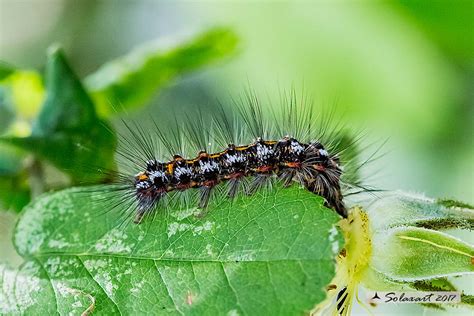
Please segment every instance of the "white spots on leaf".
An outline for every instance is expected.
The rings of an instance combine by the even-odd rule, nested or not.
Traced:
[[[59,278],[64,277],[68,277],[73,275],[75,270],[80,267],[79,261],[77,259],[70,257],[71,258],[51,257],[44,263],[44,267],[48,272],[48,273],[54,277],[58,277]]]
[[[339,232],[334,224],[329,231],[329,241],[331,244],[331,249],[334,255],[337,255],[339,251],[339,241],[336,239],[339,233]]]
[[[83,307],[82,302],[80,301],[75,301],[71,306],[74,308],[78,308]]]
[[[254,261],[255,259],[255,251],[253,250],[242,250],[241,252],[237,253],[230,254],[228,257],[228,260],[233,261]]]
[[[227,314],[227,316],[238,316],[240,315],[236,309],[232,309],[234,310],[230,310]]]
[[[112,259],[90,259],[84,261],[84,265],[93,277],[102,287],[106,293],[110,297],[114,297],[114,294],[118,287],[119,278],[122,276],[117,273],[114,273],[112,268],[113,264]]]
[[[138,235],[137,239],[139,242],[142,241],[145,237],[145,233],[146,235],[145,231],[141,230]]]
[[[168,227],[168,234],[167,232],[168,237],[170,237],[174,235],[179,231],[182,231],[187,230],[190,225],[188,224],[181,224],[176,222],[172,222]]]
[[[198,226],[194,227],[193,232],[193,236],[199,235],[204,231],[209,231],[213,229],[214,223],[210,222],[211,221],[206,221],[202,226]]]
[[[71,196],[71,190],[64,191],[45,195],[35,200],[35,202],[26,207],[26,211],[18,225],[15,243],[18,245],[18,249],[20,253],[34,254],[40,251],[50,239],[57,240],[62,239],[55,236],[56,228],[61,227],[62,231],[71,230],[70,226],[64,224],[76,219],[77,210],[82,209],[85,205],[79,205],[76,198]],[[54,240],[52,246],[62,245],[60,243],[55,245]]]
[[[57,291],[61,296],[65,297],[72,294],[72,289],[71,289],[62,283],[58,282],[54,284]]]
[[[88,315],[94,309],[95,303],[95,298],[91,295],[78,289],[71,288],[64,284],[60,282],[55,282],[55,288],[58,294],[65,298],[72,296],[74,301],[71,305],[72,309],[80,309],[81,315]],[[74,315],[75,313],[70,311],[68,315]],[[80,299],[85,299],[88,300],[84,302]],[[65,302],[60,302],[63,304]]]
[[[50,257],[52,258],[48,258],[48,259],[45,264],[44,264],[49,273],[53,275],[56,275],[56,273],[59,269],[59,268],[61,261],[59,257]]]
[[[57,239],[50,239],[48,242],[48,247],[51,248],[61,249],[66,247],[71,246],[71,244],[65,241],[65,240],[62,234],[58,234]]]
[[[15,296],[17,300],[18,305],[23,307],[32,305],[36,303],[36,298],[31,294],[37,293],[41,291],[40,280],[39,278],[29,275],[26,276],[18,274],[16,279]]]
[[[207,255],[211,256],[209,257],[214,257],[215,255],[213,251],[212,246],[211,244],[207,244],[205,248]]]
[[[201,225],[196,226],[192,224],[174,222],[168,225],[168,232],[167,234],[169,238],[179,232],[183,232],[190,231],[192,232],[193,236],[201,235],[203,231],[211,231],[213,228],[215,224],[213,222],[207,221]]]
[[[0,266],[0,275],[2,275],[2,286],[0,293],[0,314],[20,314],[22,310],[24,310],[33,305],[37,304],[37,293],[41,294],[41,281],[37,276],[39,273],[39,267],[30,262],[24,265],[20,273],[18,271]]]
[[[95,249],[100,252],[117,253],[130,253],[132,249],[136,244],[127,240],[128,236],[124,232],[117,228],[114,228],[105,235],[99,240],[95,243]]]
[[[90,259],[84,261],[84,266],[85,266],[87,270],[94,270],[105,269],[108,265],[112,264],[112,260],[110,259]]]
[[[4,271],[0,271],[3,275],[2,283],[3,287],[3,291],[0,292],[0,312],[5,314],[9,313],[18,312],[16,309],[16,300],[18,300],[14,297],[13,288],[14,290],[15,277],[16,271],[11,270],[4,267],[0,267]]]
[[[176,211],[171,213],[170,215],[180,221],[193,215],[198,215],[200,211],[197,207],[192,207],[194,208],[190,208],[183,210]]]
[[[136,283],[135,282],[133,286],[130,290],[130,292],[132,292],[134,294],[139,294],[137,293],[141,292],[142,288],[145,283],[145,281],[144,279],[140,281]]]
[[[167,249],[164,253],[164,257],[174,257],[174,253],[171,249]]]

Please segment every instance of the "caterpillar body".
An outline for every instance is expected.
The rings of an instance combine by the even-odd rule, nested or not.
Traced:
[[[338,158],[329,154],[321,143],[316,141],[308,144],[300,142],[289,135],[277,141],[258,139],[250,145],[238,146],[231,144],[224,150],[216,153],[208,153],[202,150],[195,159],[186,159],[176,154],[170,162],[161,162],[154,159],[146,162],[146,169],[135,176],[136,195],[139,206],[137,210],[139,214],[146,212],[156,204],[166,194],[171,191],[181,191],[194,188],[200,190],[200,197],[199,208],[207,207],[209,196],[209,191],[222,182],[229,182],[229,188],[227,194],[229,198],[235,197],[239,183],[243,177],[255,177],[246,193],[253,193],[273,176],[281,180],[286,187],[295,181],[312,192],[325,198],[328,205],[333,208],[341,215],[346,217],[347,213],[342,198],[339,181],[342,171],[339,166]]]
[[[173,120],[154,120],[151,129],[140,122],[129,123],[122,121],[128,135],[119,133],[119,147],[117,151],[119,162],[128,171],[110,172],[116,180],[110,188],[110,192],[119,193],[119,200],[108,208],[112,209],[125,204],[127,218],[134,217],[134,222],[140,223],[145,216],[160,208],[166,208],[170,201],[185,200],[202,209],[206,209],[210,200],[216,192],[232,200],[239,194],[253,194],[265,187],[272,187],[276,182],[285,187],[295,183],[324,198],[327,205],[343,217],[347,217],[347,211],[343,201],[343,195],[356,190],[366,191],[355,175],[361,165],[356,163],[357,139],[347,138],[343,126],[333,123],[333,113],[325,116],[313,105],[304,100],[300,101],[293,92],[277,106],[262,106],[255,94],[247,93],[245,98],[233,100],[230,113],[222,104],[205,113],[200,108],[194,113],[190,110]]]

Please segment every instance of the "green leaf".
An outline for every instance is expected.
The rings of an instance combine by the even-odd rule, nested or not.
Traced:
[[[56,308],[54,302],[55,295],[48,279],[46,272],[33,260],[24,264],[18,269],[13,269],[4,265],[0,264],[0,313],[4,315],[24,314],[37,315],[51,315],[56,313]],[[51,302],[51,304],[44,304],[44,302]]]
[[[23,207],[30,201],[30,190],[27,176],[24,171],[18,173],[14,175],[6,176],[0,176],[0,210],[9,210],[17,212],[20,212]]]
[[[474,267],[472,263],[474,255],[474,247],[444,233],[423,228],[409,227],[399,227],[380,231],[375,233],[373,239],[373,255],[371,265],[375,270],[382,273],[392,279],[397,280],[415,280],[435,278],[444,276],[457,275],[474,272]]]
[[[71,175],[75,180],[96,179],[99,175],[89,174],[84,174],[84,166],[99,166],[112,169],[115,146],[115,136],[109,130],[106,123],[97,118],[93,103],[83,88],[80,82],[68,64],[60,48],[52,48],[49,53],[46,71],[46,83],[47,97],[37,118],[34,123],[31,136],[23,138],[15,137],[3,137],[1,140],[31,152],[52,163],[61,170]]]
[[[375,231],[400,226],[416,226],[434,229],[463,228],[472,229],[474,221],[474,210],[468,208],[464,208],[459,202],[456,204],[445,202],[447,200],[436,200],[419,195],[402,192],[398,192],[384,196],[376,200],[367,208],[370,215],[371,225]]]
[[[141,225],[121,226],[116,217],[98,204],[91,202],[90,188],[75,188],[41,196],[26,208],[16,228],[15,243],[18,250],[29,262],[37,262],[46,273],[44,288],[53,286],[56,296],[44,298],[41,304],[55,306],[60,313],[67,313],[80,304],[73,301],[80,299],[83,310],[88,307],[93,298],[95,311],[99,313],[114,313],[197,314],[257,314],[286,315],[307,313],[326,296],[324,288],[335,275],[335,258],[342,245],[342,235],[334,228],[339,218],[332,210],[324,208],[322,198],[300,188],[292,187],[250,197],[241,197],[232,203],[222,197],[210,204],[208,212],[203,216],[195,209],[158,211],[153,221],[149,216]],[[76,295],[60,295],[70,288]],[[125,206],[116,212],[127,210]],[[17,302],[23,302],[20,295]]]
[[[450,228],[472,229],[474,213],[471,209],[460,207],[465,205],[459,202],[442,202],[419,195],[402,192],[394,192],[380,197],[367,203],[367,211],[369,218],[371,234],[372,252],[368,268],[363,273],[362,283],[365,287],[378,291],[444,291],[457,290],[445,277],[464,275],[474,272],[473,260],[474,256],[474,247],[439,230],[446,230]],[[463,304],[469,305],[470,296],[462,294],[461,300]],[[440,308],[440,305],[426,304],[425,307]]]
[[[149,100],[158,88],[174,78],[186,72],[194,70],[221,58],[234,51],[237,43],[237,35],[228,29],[216,28],[202,34],[190,42],[166,51],[159,48],[156,43],[150,43],[134,50],[127,55],[105,64],[96,72],[87,77],[85,81],[87,89],[92,95],[101,115],[108,115],[111,111],[111,104],[115,105],[119,104],[117,111],[124,109],[141,106]]]
[[[18,212],[30,201],[30,192],[27,174],[23,168],[25,155],[24,151],[21,150],[10,145],[0,143],[0,210],[12,210]]]
[[[5,133],[13,121],[15,116],[15,110],[12,104],[10,94],[8,90],[5,86],[1,85],[0,86],[0,134],[1,134]]]
[[[1,62],[0,60],[0,81],[4,79],[14,72],[15,70],[13,67],[4,62]]]

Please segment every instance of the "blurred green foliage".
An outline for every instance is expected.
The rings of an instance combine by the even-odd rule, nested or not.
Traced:
[[[100,113],[104,115],[110,114],[111,103],[120,105],[114,109],[118,112],[130,108],[142,106],[151,99],[156,90],[171,79],[183,73],[200,67],[233,52],[236,47],[237,41],[236,35],[227,29],[215,29],[198,37],[192,41],[169,51],[161,53],[156,44],[152,43],[137,48],[131,53],[123,57],[105,64],[97,71],[86,78],[85,82],[87,89],[92,95]]]
[[[5,67],[0,68],[0,110],[3,114],[1,123],[3,135],[0,139],[0,209],[20,210],[29,200],[30,193],[35,195],[47,190],[71,184],[92,183],[103,180],[103,175],[93,171],[95,167],[110,170],[115,169],[114,156],[116,144],[115,132],[105,119],[123,109],[142,106],[159,88],[176,76],[203,66],[233,52],[236,47],[237,41],[235,34],[228,30],[220,28],[203,33],[189,42],[165,52],[155,45],[136,49],[126,56],[110,63],[88,77],[86,87],[82,83],[69,64],[63,51],[57,46],[51,47],[48,52],[44,80],[38,72],[21,70]],[[54,185],[48,185],[46,179],[51,176],[46,174],[48,164],[53,166],[69,177],[69,181],[63,183],[56,181]],[[100,118],[97,112],[97,107],[104,118]],[[120,104],[119,108],[112,108],[116,104]]]

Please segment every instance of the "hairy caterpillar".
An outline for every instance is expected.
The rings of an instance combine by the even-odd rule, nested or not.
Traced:
[[[128,170],[119,172],[109,171],[116,182],[108,187],[111,192],[118,193],[119,199],[110,209],[126,204],[126,219],[134,217],[134,223],[140,223],[146,215],[175,201],[184,201],[193,203],[202,209],[206,208],[210,199],[217,193],[232,199],[239,194],[252,194],[263,188],[278,183],[285,187],[295,183],[324,198],[327,205],[343,217],[347,217],[347,211],[343,201],[343,195],[368,190],[360,184],[356,174],[360,167],[355,158],[357,139],[348,138],[343,125],[333,123],[333,114],[325,115],[306,99],[299,99],[294,92],[282,98],[278,106],[263,106],[255,94],[249,92],[243,97],[232,100],[230,113],[221,103],[211,111],[190,110],[170,122],[163,120],[153,119],[152,127],[146,127],[140,122],[129,123],[122,121],[128,135],[119,135],[119,148],[117,152],[120,164]]]

